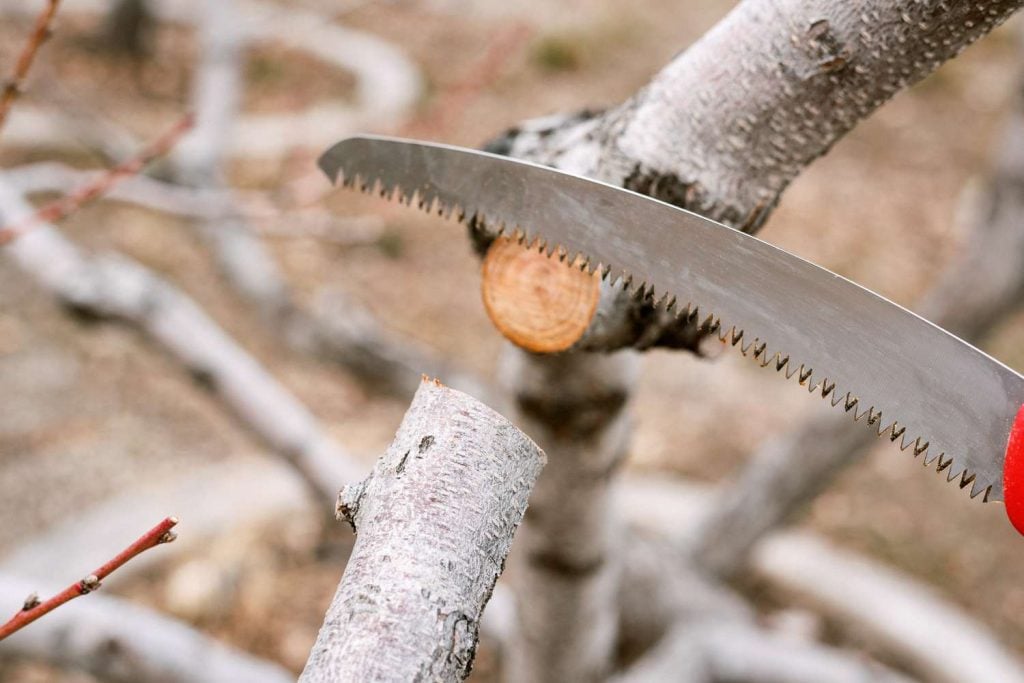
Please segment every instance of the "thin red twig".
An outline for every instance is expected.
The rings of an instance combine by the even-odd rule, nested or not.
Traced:
[[[58,199],[41,207],[35,214],[17,224],[0,228],[0,246],[4,245],[41,223],[57,221],[72,213],[83,205],[100,197],[123,178],[136,175],[144,167],[155,159],[169,152],[187,131],[193,127],[195,120],[194,114],[187,114],[169,130],[144,148],[135,156],[110,169],[98,178]]]
[[[38,17],[33,30],[17,61],[12,75],[4,85],[0,99],[0,128],[3,127],[7,115],[14,101],[20,93],[24,82],[37,52],[41,45],[50,36],[50,26],[58,8],[59,0],[48,0],[47,4]]]
[[[73,599],[98,589],[107,576],[133,558],[145,551],[158,545],[170,542],[176,538],[176,534],[171,530],[179,521],[173,517],[168,517],[147,532],[132,544],[85,578],[73,584],[45,602],[41,602],[35,592],[27,597],[21,610],[6,623],[0,626],[0,641],[65,603]]]

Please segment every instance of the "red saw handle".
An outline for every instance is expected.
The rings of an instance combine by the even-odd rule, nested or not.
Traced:
[[[1003,475],[1005,508],[1008,518],[1018,532],[1024,535],[1024,405],[1022,405],[1017,415],[1009,436],[1004,462],[1004,471]]]

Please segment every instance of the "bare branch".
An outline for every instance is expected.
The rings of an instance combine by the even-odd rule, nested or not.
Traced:
[[[697,683],[711,683],[719,681],[743,681],[747,683],[862,683],[866,681],[877,683],[912,683],[908,677],[836,649],[816,644],[796,643],[764,632],[750,625],[717,621],[696,621],[679,625],[655,648],[620,677],[615,679],[617,683],[641,683],[671,680],[693,681]]]
[[[50,35],[50,26],[59,6],[60,0],[47,0],[47,4],[37,17],[35,25],[30,36],[17,60],[13,73],[3,87],[0,97],[0,129],[2,129],[9,111],[15,100],[21,92],[24,81],[27,76],[39,48]]]
[[[527,121],[488,145],[489,149],[626,187],[748,231],[756,231],[769,216],[784,188],[811,162],[826,152],[839,138],[898,91],[918,81],[1006,19],[1023,4],[1021,0],[988,0],[972,3],[871,0],[856,3],[795,0],[747,0],[739,4],[707,34],[668,64],[647,87],[619,106],[602,113],[587,112]],[[573,348],[605,351],[656,346],[695,350],[700,338],[692,324],[663,313],[652,302],[638,302],[620,287],[606,285],[592,323]],[[489,241],[475,236],[483,249]]]
[[[331,497],[343,481],[357,479],[363,468],[335,442],[303,405],[232,339],[187,296],[140,265],[118,255],[86,256],[49,224],[43,224],[7,246],[4,253],[72,309],[98,317],[119,319],[141,328],[232,409],[242,422],[302,473],[321,498]],[[32,207],[0,180],[0,216],[15,222],[32,214]]]
[[[195,118],[189,113],[181,119],[170,129],[144,148],[137,154],[98,176],[92,183],[79,187],[69,194],[40,208],[34,215],[15,224],[10,224],[0,227],[0,246],[4,245],[38,225],[63,219],[84,205],[102,196],[121,180],[135,175],[155,159],[169,152],[183,135],[192,127]]]
[[[510,418],[536,439],[549,455],[549,463],[537,485],[513,554],[511,579],[520,599],[518,613],[519,627],[505,663],[507,678],[518,681],[599,680],[610,672],[618,624],[617,592],[623,559],[621,531],[610,504],[613,474],[626,455],[630,427],[625,406],[637,359],[628,356],[536,355],[509,348],[502,361],[501,376],[512,400]]]
[[[1024,680],[1024,664],[1007,650],[982,626],[917,582],[879,564],[843,551],[812,534],[779,534],[767,540],[754,551],[752,566],[756,574],[784,591],[797,596],[859,632],[871,634],[879,645],[899,657],[931,681],[942,683],[983,683],[993,681],[1020,683]]]
[[[884,652],[896,654],[909,669],[939,683],[981,683],[993,681],[1024,682],[1024,665],[987,628],[928,588],[911,578],[876,562],[838,548],[817,535],[806,532],[773,533],[762,539],[750,557],[749,569],[754,576],[773,587],[809,603],[816,610],[849,626]],[[693,538],[692,522],[701,517],[700,508],[713,504],[713,496],[703,487],[662,480],[657,486],[624,485],[618,507],[629,523],[649,531],[655,531],[684,550]]]
[[[73,517],[29,537],[0,556],[0,573],[33,577],[49,585],[66,578],[67,568],[100,564],[105,558],[95,542],[96,538],[127,536],[135,532],[132,520],[157,515],[171,507],[188,511],[188,517],[181,525],[182,537],[159,553],[146,553],[118,571],[119,581],[173,561],[186,553],[204,549],[210,540],[244,526],[260,526],[282,518],[314,514],[323,508],[323,501],[311,498],[307,485],[293,467],[279,460],[249,456],[182,472],[176,477],[147,482],[76,513]],[[259,492],[260,505],[250,505],[255,490]]]
[[[141,553],[158,545],[173,541],[177,536],[170,530],[179,522],[176,518],[168,517],[147,532],[125,549],[83,579],[73,584],[51,598],[41,602],[35,592],[29,595],[20,611],[6,623],[0,626],[0,641],[71,600],[99,589],[103,580],[111,573]]]
[[[526,508],[529,494],[546,458],[541,450],[511,423],[476,400],[424,378],[394,440],[365,481],[345,487],[339,498],[338,513],[358,531],[354,549],[300,681],[309,683],[344,680],[462,680],[469,674],[476,649],[480,616],[502,570],[515,531]]]
[[[21,655],[88,672],[102,680],[114,683],[222,683],[226,681],[245,681],[249,683],[286,683],[294,680],[294,676],[279,666],[220,643],[198,632],[184,623],[110,595],[98,594],[87,600],[74,602],[0,643],[0,653]],[[0,602],[10,603],[21,600],[33,587],[30,582],[4,574],[0,578]]]

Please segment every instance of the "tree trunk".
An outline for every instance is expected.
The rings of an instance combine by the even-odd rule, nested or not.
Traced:
[[[527,506],[527,499],[546,458],[541,450],[521,432],[495,412],[466,395],[424,379],[390,447],[364,482],[346,487],[339,497],[338,512],[357,532],[356,544],[300,680],[306,682],[393,680],[462,680],[469,674],[477,644],[480,617],[504,565],[514,533]]]
[[[627,355],[534,355],[510,348],[500,371],[513,400],[512,420],[538,441],[549,455],[547,470],[540,479],[525,518],[511,572],[518,599],[519,626],[506,661],[505,679],[513,682],[601,680],[610,672],[616,639],[618,612],[616,599],[621,561],[621,533],[610,511],[611,478],[628,451],[629,425],[625,409],[637,359]]]

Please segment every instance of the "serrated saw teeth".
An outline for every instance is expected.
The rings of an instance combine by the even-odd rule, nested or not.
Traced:
[[[882,411],[872,406],[860,411],[860,398],[850,391],[839,391],[836,381],[826,378],[819,383],[811,381],[813,369],[799,363],[790,355],[779,351],[769,354],[767,342],[757,338],[748,342],[743,328],[725,325],[720,318],[692,301],[683,307],[675,296],[667,292],[657,299],[654,286],[638,279],[633,274],[604,263],[592,263],[586,254],[575,252],[540,235],[529,232],[521,226],[510,226],[469,207],[446,204],[436,196],[421,189],[410,192],[399,183],[389,184],[379,179],[375,183],[357,173],[342,172],[340,182],[344,187],[353,188],[410,206],[414,204],[423,211],[467,224],[472,230],[482,230],[488,234],[508,236],[519,243],[546,253],[590,273],[598,272],[601,278],[630,292],[639,300],[651,301],[702,332],[717,335],[720,341],[734,347],[745,357],[752,357],[762,368],[771,366],[788,380],[797,375],[799,386],[805,386],[811,394],[820,389],[820,395],[834,407],[840,407],[858,423],[866,417],[866,422],[880,438],[884,433],[904,451],[912,447],[913,457],[922,456],[922,464],[927,467],[936,464],[937,472],[945,472],[947,481],[952,482],[959,477],[958,486],[962,489],[970,488],[970,496],[988,502],[994,484],[978,480],[977,473],[955,466],[955,458],[944,453],[934,455],[929,452],[930,442],[921,436],[912,437],[907,434],[907,427],[895,421],[889,424],[882,423]]]

